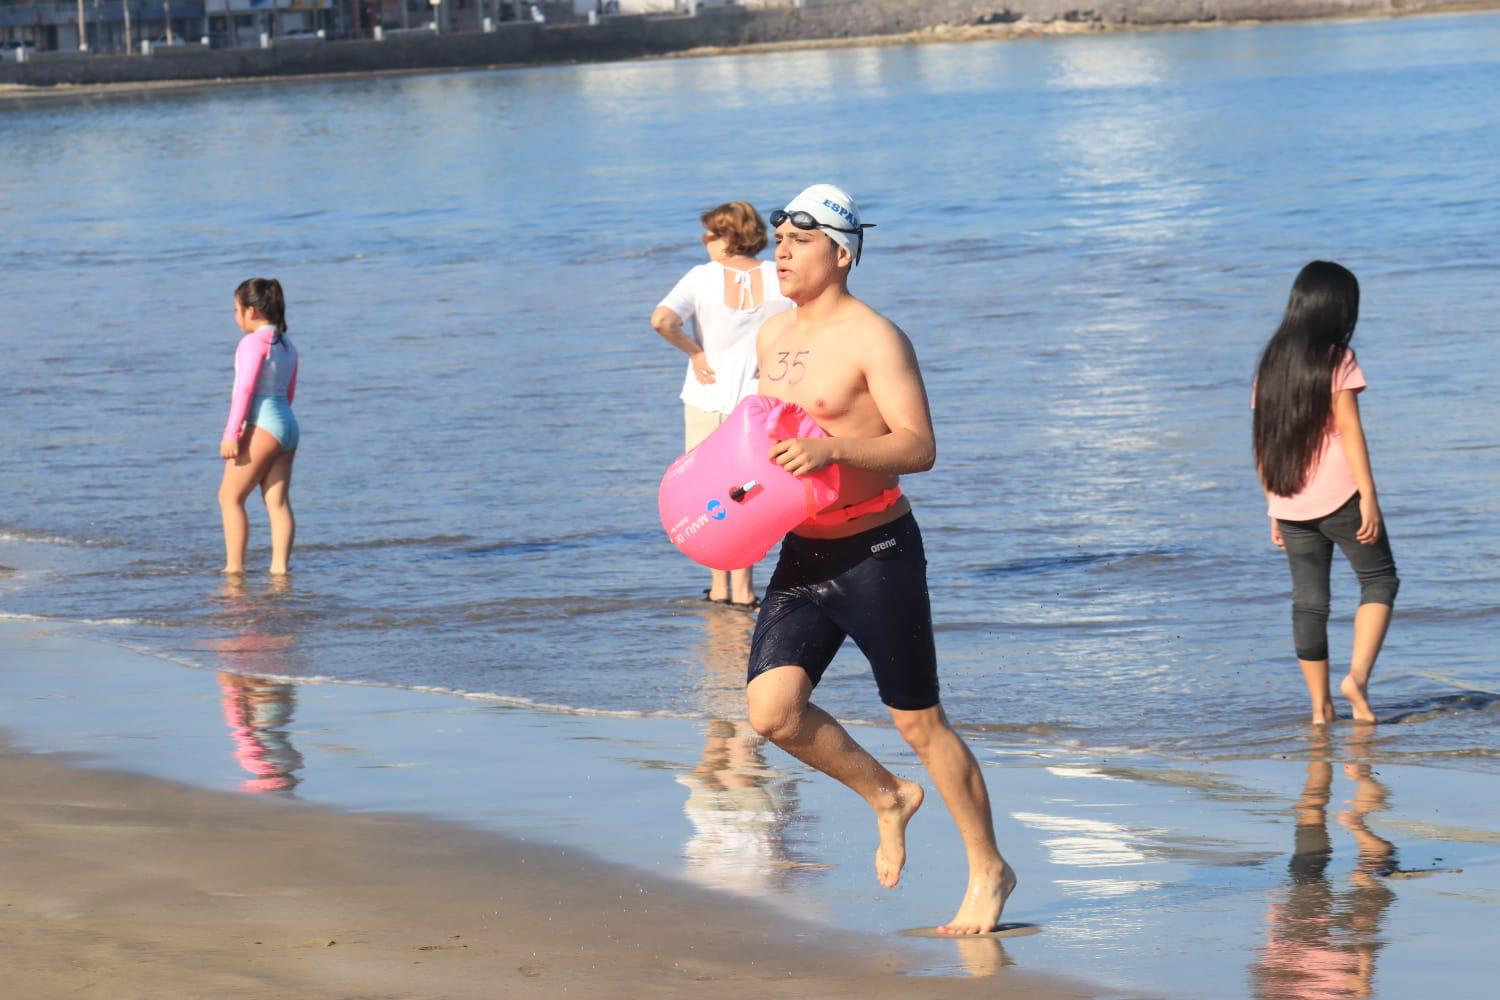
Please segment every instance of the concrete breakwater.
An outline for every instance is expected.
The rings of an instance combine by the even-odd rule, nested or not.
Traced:
[[[68,52],[40,53],[23,62],[0,62],[0,84],[39,86],[139,83],[618,60],[710,48],[897,35],[947,27],[995,25],[1021,30],[1071,27],[1077,29],[1393,14],[1493,6],[1500,4],[1457,0],[804,0],[801,6],[703,8],[694,16],[609,16],[595,23],[501,23],[493,31],[439,35],[418,31],[388,34],[383,40],[287,41],[268,48],[207,49],[196,45],[157,49],[152,55],[85,55]]]

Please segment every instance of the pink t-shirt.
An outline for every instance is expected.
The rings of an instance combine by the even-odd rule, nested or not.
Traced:
[[[1305,521],[1323,517],[1334,512],[1355,494],[1358,488],[1342,447],[1341,437],[1330,417],[1329,430],[1325,435],[1316,461],[1302,490],[1292,497],[1277,496],[1267,491],[1268,516],[1287,521]],[[1363,391],[1367,383],[1353,353],[1349,352],[1333,378],[1332,391],[1335,398],[1341,390]]]

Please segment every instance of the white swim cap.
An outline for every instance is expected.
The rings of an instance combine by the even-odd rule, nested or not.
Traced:
[[[775,227],[795,213],[807,213],[816,221],[817,228],[850,254],[856,265],[861,255],[864,229],[874,227],[861,222],[858,207],[852,196],[839,187],[829,184],[816,184],[807,188],[790,201],[782,212],[773,213],[771,221]]]

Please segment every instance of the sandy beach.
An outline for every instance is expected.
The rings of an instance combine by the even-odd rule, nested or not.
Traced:
[[[1006,967],[998,941],[966,942],[969,966],[956,975],[910,979],[902,973],[923,964],[906,939],[852,933],[793,919],[764,905],[596,859],[556,844],[474,831],[426,817],[338,811],[270,796],[224,792],[93,766],[87,757],[30,752],[0,743],[0,839],[4,842],[0,961],[10,973],[7,995],[32,999],[64,995],[377,997],[610,996],[767,996],[955,997],[993,995],[994,983],[964,976],[1002,974],[1006,996],[1054,998],[1096,996],[1092,989]],[[52,675],[63,660],[85,669],[146,665],[133,654],[7,623],[0,646],[7,681],[36,670]],[[627,845],[652,838],[650,828],[612,826],[605,797],[590,820]],[[190,704],[198,672],[158,664],[154,695],[185,680]],[[145,743],[171,737],[147,711],[125,726]],[[495,774],[493,806],[506,810],[505,776]],[[9,686],[4,699],[12,708],[31,699]],[[65,699],[81,709],[77,688]]]
[[[1381,762],[1378,745],[1338,731],[1302,759],[1249,759],[1236,764],[1113,758],[1021,747],[986,760],[1003,847],[1024,878],[1006,919],[1030,925],[1016,937],[954,943],[901,933],[945,916],[962,861],[939,806],[912,825],[907,880],[892,894],[875,888],[868,866],[868,818],[856,799],[741,736],[733,722],[562,715],[422,692],[217,676],[89,639],[78,626],[0,622],[0,721],[10,741],[0,758],[6,873],[0,955],[28,998],[101,990],[113,996],[304,996],[683,995],[764,996],[773,981],[789,996],[1241,996],[1249,975],[1260,995],[1294,995],[1303,962],[1347,963],[1351,996],[1378,971],[1387,996],[1413,995],[1439,961],[1462,992],[1488,975],[1478,944],[1500,898],[1500,820],[1488,777]],[[229,705],[246,684],[291,702],[238,729]],[[1313,840],[1327,848],[1313,901],[1286,879]],[[864,728],[860,736],[903,773],[918,773],[888,731]]]
[[[7,995],[15,998],[193,996],[403,997],[584,996],[762,996],[788,982],[807,996],[911,996],[912,984],[899,975],[901,947],[860,949],[852,936],[792,926],[664,880],[586,861],[545,845],[513,843],[435,823],[378,815],[353,815],[196,789],[134,775],[84,768],[6,747],[0,750],[0,833],[4,843],[4,904],[0,911],[0,962],[7,970]],[[1006,975],[1006,996],[1081,997],[1091,993],[1023,974]],[[921,996],[980,996],[985,991],[978,981],[923,980]]]

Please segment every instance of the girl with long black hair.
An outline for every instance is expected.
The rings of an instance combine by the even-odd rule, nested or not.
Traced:
[[[1296,651],[1311,700],[1313,724],[1326,724],[1335,718],[1330,691],[1327,631],[1330,603],[1330,570],[1335,543],[1344,552],[1359,580],[1361,591],[1349,671],[1338,687],[1350,703],[1355,722],[1376,722],[1367,700],[1367,685],[1387,630],[1399,581],[1382,517],[1356,398],[1367,383],[1349,345],[1358,318],[1359,288],[1355,275],[1336,263],[1313,260],[1296,277],[1281,324],[1261,354],[1255,383],[1253,437],[1256,466],[1268,499],[1272,541],[1287,552],[1293,584],[1293,633]]]

